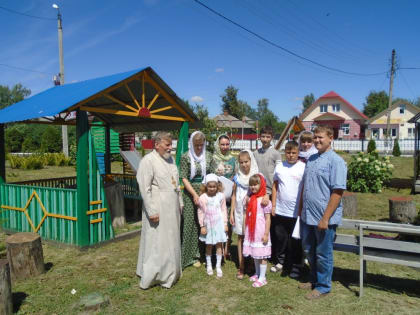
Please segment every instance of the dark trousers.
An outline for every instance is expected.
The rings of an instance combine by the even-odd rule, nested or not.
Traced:
[[[284,269],[290,269],[294,265],[300,265],[302,262],[302,253],[303,253],[301,240],[299,240],[292,238],[292,233],[296,223],[297,218],[293,218],[277,215],[272,218],[273,224],[273,232],[275,239],[275,244],[273,252],[273,256],[277,259],[276,263],[282,261],[284,256]]]

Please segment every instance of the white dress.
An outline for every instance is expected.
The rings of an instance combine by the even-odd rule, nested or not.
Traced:
[[[245,225],[244,219],[244,215],[246,211],[245,204],[244,206],[245,198],[248,193],[248,187],[243,186],[236,180],[236,176],[235,175],[234,180],[234,181],[236,185],[236,200],[234,212],[235,224],[233,228],[234,233],[238,235],[244,235],[244,223]]]

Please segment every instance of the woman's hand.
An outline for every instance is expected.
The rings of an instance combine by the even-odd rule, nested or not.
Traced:
[[[224,227],[225,232],[228,232],[228,226],[227,223]]]
[[[204,227],[201,227],[200,231],[201,235],[206,235],[207,233],[206,227],[202,226]]]
[[[232,213],[230,217],[230,222],[232,226],[235,226],[235,221],[233,213],[233,210]]]
[[[266,193],[266,195],[264,195],[261,201],[261,205],[264,207],[266,207],[269,203],[269,197]]]
[[[199,197],[196,193],[193,197],[193,201],[196,206],[199,206]]]

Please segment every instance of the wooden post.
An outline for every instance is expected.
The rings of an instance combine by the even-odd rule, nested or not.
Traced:
[[[88,139],[88,129],[89,129],[87,113],[85,111],[77,110],[76,128],[77,146],[77,194],[78,198],[77,203],[77,231],[78,235],[77,242],[79,246],[87,246],[89,243],[89,222],[88,217],[86,214],[89,208],[89,196],[88,167],[89,156]]]
[[[0,314],[8,315],[13,313],[12,293],[11,286],[11,282],[10,269],[9,262],[5,259],[0,259]]]
[[[11,276],[13,280],[20,279],[24,279],[44,273],[45,269],[41,239],[38,234],[29,232],[23,232],[14,234],[6,238],[7,257],[10,264]]]
[[[110,126],[107,124],[106,123],[105,130],[105,154],[104,158],[105,170],[105,174],[110,174],[111,172],[111,159],[110,140]]]
[[[0,184],[6,182],[6,178],[5,161],[6,163],[5,154],[5,139],[4,124],[0,124]]]

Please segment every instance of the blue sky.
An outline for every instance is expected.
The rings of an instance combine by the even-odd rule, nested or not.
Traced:
[[[333,90],[360,109],[370,90],[388,90],[389,80],[386,74],[374,76],[355,76],[332,72],[286,54],[218,17],[191,0],[122,0],[118,1],[80,0],[57,0],[63,18],[65,79],[69,83],[143,67],[150,66],[167,82],[180,97],[206,105],[212,117],[220,112],[221,94],[230,83],[239,89],[239,97],[255,107],[259,98],[269,98],[271,110],[284,122],[300,112],[303,96],[312,92],[317,97]],[[405,0],[372,1],[247,0],[200,0],[205,4],[262,36],[298,54],[322,64],[349,72],[378,73],[389,70],[391,50],[396,49],[399,67],[420,67],[418,32],[420,28],[420,2]],[[0,64],[40,71],[45,73],[27,72],[0,66],[0,85],[11,85],[20,82],[35,94],[52,86],[52,75],[59,72],[56,11],[51,6],[55,1],[35,0],[3,0],[0,6],[31,15],[48,18],[53,20],[36,19],[18,15],[0,9],[0,31],[1,37]],[[395,79],[394,96],[412,99],[420,96],[420,70],[399,70]]]

